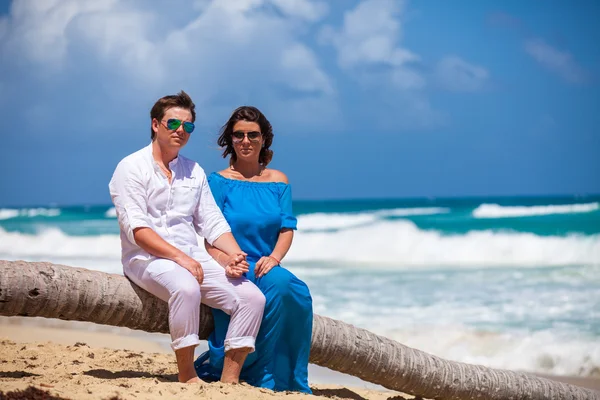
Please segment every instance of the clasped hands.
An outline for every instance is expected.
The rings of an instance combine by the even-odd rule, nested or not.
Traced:
[[[249,271],[249,265],[246,259],[247,254],[243,252],[227,256],[221,256],[219,262],[225,269],[227,277],[236,278],[241,277],[244,273]],[[277,260],[269,256],[264,256],[256,263],[255,270],[255,276],[259,278],[266,274],[274,267],[280,263]]]
[[[229,256],[226,255],[219,257],[220,261],[218,260],[225,269],[226,275],[231,278],[240,278],[243,274],[249,270],[249,265],[246,259],[247,254],[243,252],[239,253],[236,253]]]
[[[219,264],[224,267],[227,276],[231,278],[240,278],[244,273],[249,271],[249,265],[246,259],[247,254],[242,252],[229,255],[221,254],[215,259]],[[202,284],[204,277],[204,273],[201,264],[194,259],[184,254],[183,257],[179,258],[175,261],[184,268],[186,269],[197,279],[198,283]],[[270,256],[264,256],[256,263],[255,270],[255,275],[258,279],[268,273],[271,269],[279,264],[279,261]]]

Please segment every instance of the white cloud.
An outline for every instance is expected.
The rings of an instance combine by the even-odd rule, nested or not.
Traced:
[[[166,77],[165,66],[161,58],[161,42],[152,42],[147,35],[156,18],[151,14],[141,11],[132,13],[124,10],[113,9],[99,12],[83,15],[74,23],[70,40],[82,42],[95,51],[95,55],[109,66],[117,66],[126,77],[133,77],[143,83],[164,81]]]
[[[568,82],[577,83],[585,81],[586,77],[586,72],[577,63],[569,52],[559,50],[551,46],[541,39],[531,39],[526,41],[524,45],[525,51],[539,63],[551,71],[559,75]]]
[[[26,58],[45,67],[50,63],[58,67],[68,59],[70,46],[82,45],[94,51],[91,55],[97,57],[127,77],[148,82],[160,83],[182,73],[200,80],[196,73],[204,70],[242,72],[263,69],[262,78],[268,78],[288,73],[298,78],[289,85],[296,89],[314,91],[316,87],[331,92],[332,85],[311,50],[298,40],[287,19],[270,14],[261,8],[267,4],[266,0],[206,1],[192,4],[189,11],[198,15],[184,26],[165,26],[159,7],[152,7],[129,0],[23,0],[15,3],[11,15],[13,29],[9,32],[12,49],[22,49]],[[315,19],[324,13],[324,5],[304,0],[287,3],[276,0],[269,0],[290,18]],[[295,54],[296,61],[293,65],[289,61]]]
[[[400,19],[404,6],[404,2],[393,0],[364,0],[352,10],[345,13],[343,25],[338,29],[329,26],[324,28],[321,33],[321,41],[326,44],[331,44],[336,48],[338,63],[341,68],[353,71],[360,71],[357,75],[369,79],[365,75],[365,69],[387,67],[389,81],[401,89],[411,89],[420,88],[425,85],[425,78],[411,65],[421,59],[418,55],[409,50],[399,46],[402,32]]]
[[[27,57],[36,62],[43,63],[51,67],[57,67],[61,65],[66,55],[69,39],[66,33],[67,27],[76,16],[88,13],[111,9],[115,4],[117,0],[95,1],[61,0],[49,0],[45,1],[33,0],[19,0],[12,3],[10,30],[7,34],[7,48],[13,51],[23,51]]]
[[[326,74],[318,68],[318,62],[313,52],[303,44],[298,43],[284,50],[282,56],[281,62],[283,68],[286,72],[282,77],[290,86],[298,90],[310,92],[322,92],[328,94],[332,94],[334,90]]]
[[[441,85],[448,90],[460,92],[474,92],[482,89],[487,81],[489,74],[485,68],[471,64],[456,56],[448,56],[440,60],[436,68],[436,77]]]
[[[8,48],[0,50],[38,66],[41,72],[51,66],[57,75],[84,62],[98,68],[96,79],[106,80],[120,78],[131,90],[131,96],[154,95],[182,88],[196,94],[194,98],[198,106],[209,107],[215,97],[254,98],[277,87],[284,87],[301,97],[314,96],[313,101],[321,102],[323,109],[335,109],[335,89],[327,73],[322,69],[316,56],[301,40],[302,24],[310,24],[323,16],[328,11],[324,3],[307,0],[288,2],[276,0],[221,0],[188,2],[177,2],[177,17],[187,17],[185,23],[179,24],[164,15],[175,12],[164,3],[129,0],[20,0],[14,3],[9,19],[7,35]],[[272,13],[272,7],[279,8],[279,13]]]
[[[30,81],[31,76],[43,83],[56,76],[51,82],[69,82],[63,86],[50,84],[46,99],[54,99],[58,90],[75,87],[83,97],[90,86],[105,96],[119,96],[122,103],[129,105],[132,99],[151,98],[183,89],[191,94],[199,108],[208,115],[231,103],[259,103],[267,109],[294,110],[294,115],[301,115],[305,124],[320,126],[327,122],[338,126],[340,120],[353,119],[349,114],[342,118],[336,85],[304,38],[329,11],[326,2],[318,0],[172,0],[169,4],[156,0],[19,0],[14,3],[8,18],[0,19],[0,66],[17,70],[17,65],[25,65],[20,82]],[[376,110],[381,105],[381,120],[402,117],[402,126],[428,127],[444,120],[430,103],[425,89],[431,76],[422,73],[420,56],[402,45],[404,2],[393,0],[365,0],[345,13],[341,26],[321,29],[320,38],[336,50],[338,65],[358,82],[367,106]],[[458,76],[462,86],[474,90],[484,70],[460,60],[451,72]],[[19,84],[0,78],[7,90],[18,91]],[[59,101],[51,107],[59,107]]]
[[[298,17],[308,21],[312,21],[313,22],[319,20],[325,16],[328,10],[327,4],[323,2],[316,2],[305,0],[269,0],[286,15],[293,17]]]
[[[381,128],[392,131],[400,129],[427,129],[447,123],[448,117],[432,105],[425,90],[429,76],[424,73],[420,67],[421,57],[415,52],[402,45],[403,32],[402,19],[406,5],[405,1],[389,0],[363,0],[353,9],[345,13],[342,25],[338,27],[326,26],[320,31],[320,40],[322,44],[331,45],[336,49],[338,65],[363,86],[366,98],[378,98],[377,104],[364,104],[368,108],[362,111],[368,113]]]

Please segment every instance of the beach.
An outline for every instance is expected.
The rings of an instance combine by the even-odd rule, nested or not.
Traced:
[[[299,201],[294,203],[299,222],[293,245],[282,264],[310,287],[314,313],[339,320],[445,359],[500,369],[527,372],[597,389],[600,370],[600,196],[589,198],[533,198],[395,199],[317,202]],[[0,319],[0,338],[23,344],[19,349],[3,343],[0,391],[24,388],[31,383],[62,380],[52,375],[67,370],[87,385],[104,385],[114,391],[116,379],[106,379],[83,374],[89,370],[138,371],[138,366],[99,364],[104,347],[144,354],[121,360],[148,359],[171,369],[174,358],[170,349],[168,336],[80,322],[12,317]],[[0,208],[0,259],[50,262],[121,275],[119,227],[112,205],[41,208]],[[411,398],[343,374],[310,364],[308,381],[317,388],[343,388],[346,398]],[[49,341],[54,345],[51,359],[66,357],[59,368],[41,363],[29,367],[23,362],[34,356],[28,352]],[[81,357],[76,365],[68,356],[77,342],[85,343],[96,358]],[[143,371],[151,376],[176,373],[153,369],[142,363]],[[37,375],[14,378],[15,370]],[[139,389],[117,388],[123,396]],[[158,378],[158,385],[178,385]],[[5,358],[10,346],[13,359]],[[65,390],[79,391],[77,384]],[[207,349],[204,341],[197,354]],[[54,390],[64,383],[54,383]]]
[[[54,396],[73,399],[108,399],[117,396],[123,399],[205,398],[210,399],[240,398],[263,399],[305,399],[329,397],[343,399],[385,399],[392,400],[413,399],[414,396],[386,390],[356,379],[331,371],[317,372],[318,376],[311,380],[312,396],[298,393],[286,392],[277,393],[270,390],[255,388],[243,383],[238,385],[228,385],[217,382],[194,385],[181,384],[177,382],[175,357],[168,347],[169,339],[167,335],[147,333],[128,329],[95,325],[88,323],[51,320],[40,318],[0,317],[0,391],[7,392],[26,389],[31,386],[49,393]]]
[[[276,399],[308,399],[315,398],[397,400],[415,399],[414,396],[389,390],[353,377],[320,367],[311,365],[309,379],[313,392],[313,396],[291,392],[275,392],[245,384],[229,385],[216,382],[191,385],[178,383],[175,358],[168,346],[169,340],[168,335],[135,331],[125,328],[111,327],[82,322],[54,320],[42,318],[0,317],[0,392],[22,391],[32,387],[59,398],[72,399],[160,399],[176,397],[183,399],[192,398],[223,399],[227,398]],[[552,379],[600,391],[600,378],[545,376]]]

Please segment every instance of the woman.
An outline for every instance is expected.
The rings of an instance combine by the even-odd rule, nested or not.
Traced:
[[[284,173],[267,167],[274,153],[270,148],[273,138],[272,126],[259,110],[253,107],[244,106],[236,109],[221,130],[218,145],[224,149],[223,158],[230,156],[230,168],[210,175],[208,179],[214,198],[231,227],[233,235],[245,253],[248,266],[247,278],[256,284],[265,295],[266,299],[265,311],[255,346],[256,350],[246,358],[240,378],[252,385],[281,391],[288,390],[311,393],[308,383],[308,366],[312,329],[312,300],[307,285],[280,265],[291,245],[297,221],[292,212],[291,188]],[[223,363],[223,343],[229,322],[229,316],[220,310],[212,309],[216,327],[209,339],[209,350],[196,360],[196,370],[201,378],[219,378]],[[237,276],[226,263],[225,253],[207,244],[207,252],[227,269],[230,276]]]

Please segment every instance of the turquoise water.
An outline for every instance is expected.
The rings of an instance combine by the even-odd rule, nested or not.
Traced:
[[[436,199],[385,199],[363,200],[311,201],[295,201],[294,210],[298,216],[312,214],[346,214],[350,216],[371,213],[376,214],[379,220],[390,220],[404,219],[414,222],[418,228],[425,230],[437,230],[446,234],[458,234],[476,230],[512,230],[520,232],[530,232],[540,236],[563,235],[574,233],[588,235],[600,233],[600,213],[595,205],[600,202],[600,196],[578,197],[508,197]],[[118,227],[114,222],[111,205],[101,206],[45,207],[35,208],[8,208],[0,209],[0,229],[25,233],[35,233],[48,226],[59,227],[66,233],[76,235],[118,234]],[[491,214],[486,218],[474,218],[473,212],[483,205],[497,205],[506,209],[496,208],[496,219]],[[393,210],[428,209],[431,213],[408,215],[394,215]],[[568,206],[583,205],[596,212],[569,212]],[[511,207],[523,207],[521,218],[510,216]],[[555,213],[552,209],[536,210],[536,207],[568,207]],[[436,208],[445,209],[447,212],[434,212]],[[540,215],[531,214],[535,212],[543,213]]]
[[[348,200],[344,201],[296,201],[293,206],[299,222],[293,245],[283,264],[308,283],[312,293],[316,312],[357,325],[445,358],[497,367],[546,373],[587,376],[600,374],[600,196],[583,197]],[[118,226],[112,206],[87,207],[0,208],[0,259],[44,260],[116,273],[121,271]]]

